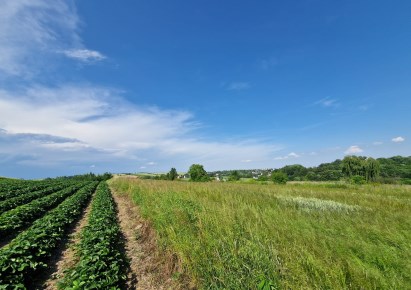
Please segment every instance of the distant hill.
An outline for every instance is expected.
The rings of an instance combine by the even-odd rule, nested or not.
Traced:
[[[343,178],[342,167],[342,160],[338,159],[329,163],[323,163],[315,167],[305,167],[298,164],[292,165],[288,165],[278,169],[260,169],[236,170],[241,178],[253,178],[257,179],[269,175],[273,171],[281,171],[287,174],[290,181],[337,181]],[[380,182],[389,183],[411,183],[411,157],[394,156],[389,158],[378,158],[381,167],[380,176]],[[212,176],[218,176],[221,178],[228,177],[235,170],[226,170],[222,171],[216,171],[208,173]]]

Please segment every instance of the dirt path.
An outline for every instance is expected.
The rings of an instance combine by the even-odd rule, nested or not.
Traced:
[[[118,214],[120,226],[124,235],[125,241],[125,251],[130,260],[130,271],[127,284],[128,289],[142,289],[146,290],[155,289],[176,289],[180,288],[171,278],[167,278],[164,274],[156,256],[157,251],[155,249],[156,246],[154,233],[145,221],[143,221],[139,213],[138,207],[134,205],[131,199],[126,194],[117,194],[113,192],[113,195],[118,207]]]
[[[52,264],[56,264],[53,273],[49,276],[50,278],[43,284],[44,290],[52,290],[57,289],[57,283],[64,275],[64,270],[74,266],[78,261],[78,259],[75,255],[75,251],[74,246],[79,243],[80,239],[79,235],[84,227],[87,225],[92,203],[92,198],[84,211],[82,216],[75,226],[71,234],[70,234],[68,243],[65,250],[64,250],[56,263],[49,263]]]

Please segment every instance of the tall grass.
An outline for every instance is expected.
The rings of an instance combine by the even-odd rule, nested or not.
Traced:
[[[118,192],[129,194],[141,210],[143,216],[151,221],[158,235],[160,250],[174,253],[180,261],[184,271],[200,289],[256,289],[262,280],[279,289],[411,289],[411,187],[401,186],[330,186],[312,184],[266,185],[223,183],[191,183],[141,180],[117,178],[111,181],[111,186]]]

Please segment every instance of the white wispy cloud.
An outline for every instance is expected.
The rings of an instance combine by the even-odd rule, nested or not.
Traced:
[[[0,72],[6,75],[17,76],[29,76],[35,73],[35,70],[47,63],[44,59],[45,55],[52,53],[68,45],[80,45],[80,40],[77,33],[77,28],[79,21],[71,1],[55,0],[14,0],[12,1],[0,1]]]
[[[80,61],[87,62],[104,60],[107,57],[100,53],[101,52],[85,49],[73,49],[69,50],[66,50],[63,52],[67,57],[75,59]]]
[[[58,164],[82,162],[94,163],[99,160],[132,166],[133,160],[145,161],[145,165],[172,166],[169,160],[180,160],[176,163],[187,168],[192,163],[200,162],[212,168],[241,167],[243,156],[262,162],[271,159],[272,153],[281,148],[274,144],[263,143],[257,140],[215,141],[196,138],[197,124],[190,112],[165,110],[153,107],[141,107],[129,103],[123,99],[120,92],[112,89],[101,87],[73,85],[53,88],[36,86],[19,92],[0,91],[0,128],[4,129],[2,133],[10,138],[0,146],[0,154],[13,154],[17,155],[21,152],[32,152],[29,162],[36,162],[40,165],[42,160],[47,160],[47,164]],[[19,137],[25,136],[24,143]]]
[[[362,153],[364,150],[358,146],[357,145],[353,145],[348,148],[347,149],[344,153],[348,155],[353,154]]]
[[[377,141],[373,142],[374,147],[375,146],[378,146],[383,144],[384,143],[380,141]]]
[[[275,157],[274,159],[277,160],[286,160],[292,158],[298,158],[301,156],[297,154],[298,153],[292,152],[284,156]]]
[[[325,97],[327,98],[324,98],[315,102],[314,105],[319,105],[323,107],[331,107],[335,108],[340,106],[339,100],[328,97]]]
[[[45,71],[62,52],[68,57],[74,58],[81,61],[100,60],[106,57],[97,51],[86,49],[83,44],[79,32],[80,21],[76,11],[74,1],[70,0],[14,0],[12,1],[0,1],[0,76],[7,77],[22,77],[26,79],[31,79],[38,74]]]
[[[232,90],[239,91],[249,89],[251,87],[250,83],[246,82],[231,82],[227,87],[228,90]]]
[[[392,137],[392,142],[399,143],[406,141],[404,140],[406,139],[400,136],[397,137],[393,138]]]

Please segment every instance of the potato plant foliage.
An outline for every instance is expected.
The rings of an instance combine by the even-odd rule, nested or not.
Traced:
[[[20,195],[0,202],[0,214],[1,214],[7,211],[15,208],[21,205],[26,204],[32,201],[46,196],[56,192],[57,191],[66,188],[72,184],[65,183],[67,184],[57,184],[51,187],[50,187],[37,191]]]
[[[78,247],[79,263],[66,274],[66,278],[59,285],[59,289],[119,289],[126,279],[125,271],[127,262],[125,256],[122,251],[123,247],[121,243],[121,230],[118,224],[116,206],[110,191],[106,183],[102,182],[98,187],[94,198],[92,202],[92,209],[90,215],[88,224],[81,233],[81,240]]]
[[[30,228],[20,234],[11,242],[6,246],[0,250],[0,289],[26,289],[30,283],[30,279],[35,272],[47,266],[45,262],[67,233],[66,229],[72,224],[81,213],[94,191],[98,182],[90,182],[88,185],[82,188],[44,216],[34,222]]]
[[[40,217],[52,208],[56,206],[79,189],[81,187],[86,185],[86,183],[78,183],[75,185],[70,185],[64,189],[58,190],[61,187],[56,187],[56,192],[23,205],[19,206],[0,215],[0,237],[13,233],[17,230],[33,222],[36,218]]]
[[[62,183],[59,181],[23,181],[17,180],[19,181],[4,179],[6,180],[0,180],[0,201],[19,196],[28,193],[45,189],[54,185]]]

